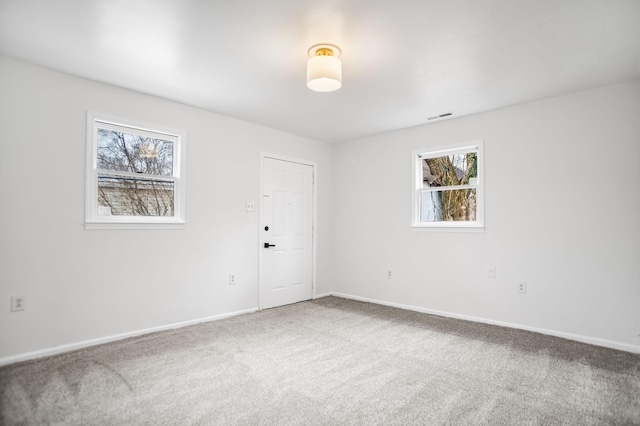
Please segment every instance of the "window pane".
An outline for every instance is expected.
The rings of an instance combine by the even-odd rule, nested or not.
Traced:
[[[460,221],[476,221],[476,188],[469,189],[434,191],[422,191],[420,194],[420,222]]]
[[[97,165],[98,169],[167,176],[173,176],[173,156],[174,146],[173,142],[134,134],[104,129],[97,129]]]
[[[103,216],[115,215],[120,216],[174,216],[174,182],[170,181],[112,176],[98,175],[98,215]]]
[[[423,187],[452,186],[474,184],[477,182],[477,152],[468,152],[445,156],[423,159],[422,164]]]

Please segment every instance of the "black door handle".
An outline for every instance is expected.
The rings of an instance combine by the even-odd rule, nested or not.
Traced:
[[[265,242],[264,244],[264,248],[275,247],[275,245],[274,244],[270,244]]]

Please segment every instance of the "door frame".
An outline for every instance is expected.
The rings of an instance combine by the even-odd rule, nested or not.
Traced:
[[[312,231],[312,283],[312,300],[316,298],[316,267],[317,263],[316,259],[317,249],[316,227],[317,215],[317,186],[316,184],[318,175],[316,162],[309,161],[273,153],[260,152],[260,165],[259,204],[259,219],[258,238],[259,242],[258,249],[258,306],[261,311],[263,309],[262,266],[263,259],[262,255],[263,251],[263,231],[264,225],[263,221],[264,201],[264,160],[268,158],[281,161],[300,164],[312,167]]]

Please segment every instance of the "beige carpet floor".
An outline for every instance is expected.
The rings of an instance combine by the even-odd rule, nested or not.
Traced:
[[[613,350],[524,331],[439,317],[332,297],[124,340],[38,360],[10,365],[0,369],[1,423],[8,425],[344,425],[623,425],[640,424],[640,355]]]

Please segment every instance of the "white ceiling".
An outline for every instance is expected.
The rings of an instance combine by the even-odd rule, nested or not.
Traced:
[[[162,97],[295,134],[327,142],[338,142],[426,123],[426,118],[451,111],[456,117],[537,99],[640,78],[640,0],[629,0],[171,0],[0,0],[0,53],[79,76]],[[315,93],[306,88],[307,48],[316,43],[332,43],[342,48],[343,87],[335,93]]]

